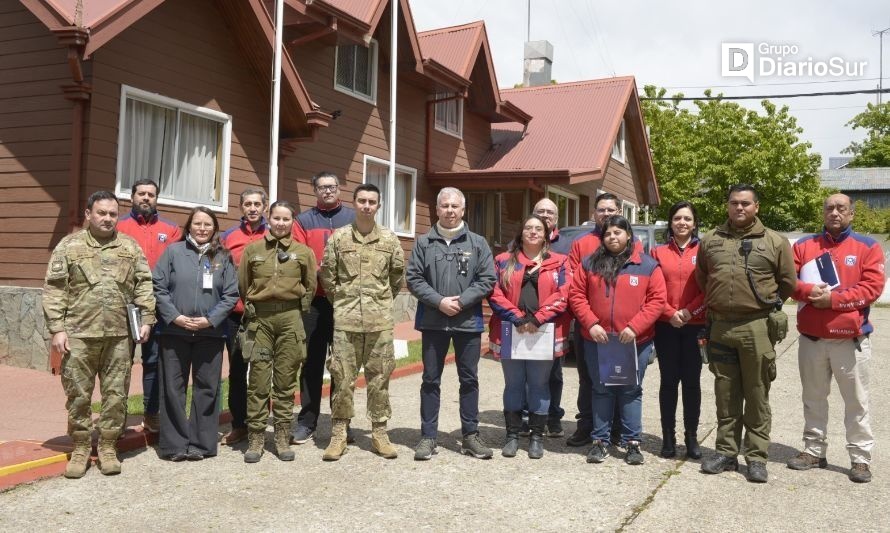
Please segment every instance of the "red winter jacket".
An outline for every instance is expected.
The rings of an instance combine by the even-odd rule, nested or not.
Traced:
[[[589,331],[593,325],[599,324],[608,333],[619,333],[628,325],[636,334],[636,344],[641,344],[653,338],[655,323],[661,315],[666,304],[666,291],[664,277],[660,268],[654,259],[638,250],[636,245],[630,258],[620,271],[614,287],[606,285],[600,276],[589,271],[585,259],[574,276],[569,292],[569,304],[579,324],[583,338],[592,342]]]
[[[157,212],[146,219],[140,214],[131,211],[120,218],[117,225],[117,230],[135,239],[143,251],[149,264],[150,269],[153,269],[168,245],[181,240],[182,236],[181,230],[176,223],[159,217]]]
[[[268,223],[264,217],[254,232],[248,222],[242,218],[240,224],[232,227],[224,232],[220,238],[221,244],[230,251],[236,270],[240,263],[241,257],[246,246],[252,242],[262,238],[268,231]],[[243,302],[240,297],[232,312],[243,314],[244,310],[244,306]]]
[[[673,239],[667,244],[657,246],[651,250],[651,255],[659,264],[665,279],[667,294],[667,304],[659,320],[669,322],[676,312],[682,309],[688,310],[692,315],[687,324],[700,325],[705,324],[705,314],[704,295],[695,278],[696,258],[700,242],[697,238],[693,238],[687,245],[685,249],[681,251]]]
[[[534,315],[537,324],[554,323],[554,354],[557,358],[567,352],[570,325],[572,317],[567,311],[568,303],[568,290],[572,277],[566,256],[551,252],[539,268],[538,287],[539,308]],[[522,252],[517,255],[518,262],[522,267],[515,270],[511,276],[509,286],[505,288],[500,280],[511,254],[506,252],[495,257],[495,269],[497,280],[489,300],[492,311],[489,327],[490,348],[496,357],[500,354],[501,340],[501,326],[504,321],[515,323],[526,314],[517,307],[520,296],[525,269],[533,264]]]
[[[569,255],[569,263],[574,273],[580,270],[578,266],[582,260],[589,256],[599,248],[601,243],[600,231],[598,227],[594,226],[590,232],[577,238],[572,242],[571,251]],[[641,240],[635,238],[634,243],[634,252],[644,253],[643,244]]]
[[[831,308],[820,309],[806,303],[814,284],[798,280],[793,298],[805,305],[799,307],[797,325],[799,333],[821,338],[851,338],[871,333],[874,327],[868,320],[871,305],[882,294],[885,282],[884,257],[881,246],[873,239],[855,232],[849,227],[835,240],[827,231],[800,239],[793,245],[793,255],[798,275],[804,264],[826,252],[830,254],[838,274],[840,285],[831,292]]]

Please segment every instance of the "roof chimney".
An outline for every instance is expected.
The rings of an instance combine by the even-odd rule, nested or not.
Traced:
[[[553,55],[553,46],[549,41],[545,40],[526,42],[524,46],[524,65],[523,86],[530,87],[546,85],[550,84],[552,79],[551,74]]]

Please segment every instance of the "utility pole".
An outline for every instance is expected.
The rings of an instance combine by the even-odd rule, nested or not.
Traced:
[[[879,80],[877,98],[877,102],[880,106],[882,102],[883,82],[883,37],[884,33],[890,31],[890,27],[883,30],[873,32],[873,36],[879,36]]]
[[[530,10],[531,12],[530,6],[531,0],[527,0],[527,37],[526,42],[530,42]]]

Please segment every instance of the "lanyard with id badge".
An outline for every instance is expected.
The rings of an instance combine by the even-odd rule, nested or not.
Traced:
[[[202,289],[208,290],[213,288],[213,275],[211,263],[209,259],[205,256],[202,263],[203,269],[203,278]]]

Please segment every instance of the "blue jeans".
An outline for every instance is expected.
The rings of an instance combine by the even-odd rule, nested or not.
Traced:
[[[553,360],[544,361],[536,360],[519,360],[505,359],[501,360],[505,383],[503,397],[504,411],[521,411],[524,406],[527,392],[527,403],[529,412],[541,415],[548,415],[550,403],[550,374]]]
[[[421,429],[422,437],[435,439],[437,435],[440,404],[440,383],[449,346],[453,340],[455,354],[455,359],[459,383],[459,405],[462,436],[478,433],[479,392],[478,381],[478,364],[481,352],[481,333],[432,330],[422,330],[422,350],[423,370],[420,394],[421,404]]]
[[[621,428],[621,446],[630,441],[640,441],[642,433],[642,384],[647,364],[653,348],[653,342],[649,341],[637,347],[639,385],[629,386],[604,386],[599,377],[599,368],[596,343],[585,339],[583,342],[585,359],[591,380],[593,423],[591,439],[608,442],[616,403],[620,414]]]

